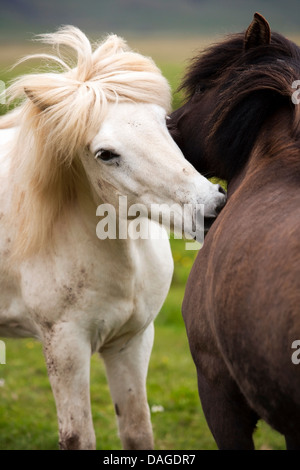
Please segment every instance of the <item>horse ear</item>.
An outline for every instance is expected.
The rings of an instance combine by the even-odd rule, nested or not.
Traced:
[[[262,45],[269,44],[271,39],[271,32],[269,24],[263,16],[255,12],[253,20],[246,31],[244,41],[244,49],[246,50]]]
[[[24,91],[28,98],[32,101],[34,105],[38,107],[40,111],[45,111],[43,110],[47,109],[48,105],[40,99],[37,93],[31,89],[30,89],[26,87],[25,86]]]

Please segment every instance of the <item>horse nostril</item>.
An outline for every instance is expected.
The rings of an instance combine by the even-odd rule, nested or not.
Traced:
[[[222,186],[218,185],[218,191],[226,197],[222,198],[222,202],[217,206],[215,210],[217,215],[219,215],[226,203],[227,196],[226,198],[227,193],[226,192]]]
[[[223,194],[226,195],[226,191],[224,189],[221,185],[218,185],[218,191]]]

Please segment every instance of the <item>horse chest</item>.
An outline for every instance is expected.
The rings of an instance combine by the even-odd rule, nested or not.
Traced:
[[[137,246],[133,253],[129,264],[112,257],[110,250],[102,250],[99,257],[95,251],[88,256],[82,257],[79,251],[74,250],[73,256],[67,256],[63,262],[61,258],[58,263],[52,258],[22,265],[20,288],[22,296],[23,313],[19,315],[24,319],[24,309],[40,333],[54,324],[68,321],[79,325],[90,332],[92,340],[98,349],[109,342],[125,335],[131,335],[147,327],[150,322],[154,319],[161,307],[170,285],[173,266],[170,250],[163,246],[158,248],[147,242],[147,246],[142,247]],[[160,278],[153,276],[153,272],[160,272]]]
[[[139,261],[129,277],[124,273],[120,272],[107,278],[104,290],[106,293],[104,306],[104,297],[99,294],[98,301],[94,304],[99,306],[96,314],[98,327],[98,339],[100,344],[100,348],[108,343],[122,341],[133,336],[138,332],[143,330],[154,320],[162,305],[167,294],[171,280],[173,268],[173,263],[168,250],[165,252],[163,257],[158,259],[154,256],[154,260],[150,263],[145,252],[140,253]],[[160,272],[160,276],[155,278],[152,271]]]

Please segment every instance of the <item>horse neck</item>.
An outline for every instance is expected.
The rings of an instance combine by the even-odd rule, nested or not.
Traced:
[[[300,130],[298,112],[292,114],[289,109],[284,108],[272,116],[263,126],[244,166],[237,172],[233,176],[228,182],[228,198],[240,187],[251,179],[251,184],[254,189],[254,183],[259,186],[262,184],[266,185],[270,182],[294,178],[299,178],[300,172]]]

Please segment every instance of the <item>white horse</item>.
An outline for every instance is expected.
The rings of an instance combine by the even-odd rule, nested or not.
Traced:
[[[49,377],[57,407],[60,447],[64,449],[95,449],[95,437],[91,413],[89,390],[90,355],[98,351],[104,360],[112,398],[115,406],[120,436],[124,449],[153,448],[153,438],[145,385],[149,358],[153,342],[153,322],[167,295],[172,277],[173,265],[168,236],[161,239],[99,239],[96,235],[96,207],[105,202],[117,208],[119,196],[127,196],[128,204],[142,203],[149,208],[152,203],[205,204],[205,215],[214,217],[225,201],[224,194],[195,170],[185,159],[167,131],[166,114],[170,107],[170,92],[168,84],[152,60],[130,50],[120,37],[112,35],[93,48],[85,35],[75,27],[65,27],[52,34],[41,36],[44,41],[58,47],[57,55],[46,54],[35,56],[56,63],[55,70],[21,76],[7,90],[11,100],[23,98],[15,110],[0,118],[0,271],[1,287],[0,310],[0,337],[37,337],[42,343]],[[70,65],[59,50],[59,46],[67,46],[75,55],[77,62]],[[182,228],[182,216],[178,214],[174,219],[174,228]],[[158,225],[149,220],[149,229],[157,233]]]

